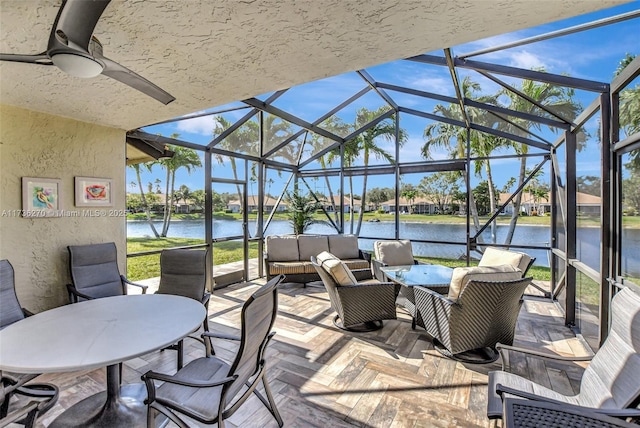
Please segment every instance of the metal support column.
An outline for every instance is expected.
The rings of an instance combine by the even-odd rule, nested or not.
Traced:
[[[205,242],[208,246],[209,252],[209,257],[207,257],[205,271],[206,271],[207,285],[209,291],[213,291],[214,285],[213,280],[213,218],[212,191],[212,154],[207,148],[204,153],[205,175],[204,188],[205,186],[205,206],[204,210],[205,218]]]
[[[264,252],[264,243],[265,243],[263,234],[264,232],[264,199],[265,195],[264,188],[265,184],[266,166],[262,160],[258,165],[258,202],[257,225],[256,224],[258,243],[258,276],[263,278],[264,272],[264,267],[262,261],[262,255]],[[265,151],[264,142],[265,144],[264,112],[261,111],[259,116],[260,124],[260,158],[263,159]],[[248,262],[249,255],[248,251],[246,257]]]
[[[340,194],[339,208],[340,212],[339,217],[340,224],[341,234],[345,233],[344,208],[344,153],[345,155],[344,146],[344,142],[340,146],[340,171],[339,175],[340,183],[340,189],[339,196]]]
[[[400,219],[399,213],[400,179],[400,169],[399,165],[400,147],[399,141],[400,139],[400,124],[399,111],[396,111],[395,130],[395,160],[396,158],[395,167],[395,196],[395,231],[394,233],[395,239],[399,239]]]
[[[577,145],[576,138],[576,134],[572,132],[565,132],[566,145],[566,187],[565,191],[566,205],[566,231],[565,235],[566,239],[565,249],[566,253],[566,260],[565,264],[566,270],[566,306],[565,323],[570,326],[575,325],[576,319],[576,269],[571,262],[576,259],[576,240],[577,218],[576,183],[576,151]]]
[[[557,202],[558,194],[557,187],[559,184],[555,177],[560,173],[555,171],[556,166],[556,162],[550,162],[550,222],[550,247],[551,247],[549,259],[550,274],[551,278],[550,283],[550,288],[551,296],[555,296],[558,278],[557,273],[557,258],[553,253],[553,249],[558,249],[558,216],[559,210],[557,206]],[[551,156],[554,157],[556,152],[556,148],[551,148]]]
[[[465,174],[466,196],[466,256],[467,266],[471,265],[470,264],[471,240],[471,231],[470,227],[471,217],[471,210],[470,197],[472,197],[472,193],[470,177],[471,166],[470,163],[471,152],[470,141],[470,128],[467,128],[466,139],[466,169]]]
[[[601,129],[601,202],[600,206],[601,224],[600,266],[601,276],[600,274],[599,338],[600,345],[606,338],[608,333],[609,317],[609,302],[611,298],[611,293],[609,279],[612,275],[611,270],[611,239],[614,231],[612,222],[613,214],[611,209],[612,205],[613,196],[610,190],[612,181],[611,172],[612,158],[610,124],[611,116],[610,94],[607,92],[600,95]]]
[[[244,179],[245,183],[243,195],[243,214],[242,218],[243,240],[243,271],[244,281],[248,281],[249,277],[248,273],[249,267],[248,259],[249,249],[249,244],[248,239],[249,235],[248,230],[248,195],[247,186],[249,182],[249,167],[248,160],[245,160],[245,175]]]

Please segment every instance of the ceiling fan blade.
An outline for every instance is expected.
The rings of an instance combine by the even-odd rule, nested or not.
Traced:
[[[57,31],[61,31],[67,39],[73,45],[68,45],[74,48],[78,47],[88,52],[89,44],[97,23],[105,9],[111,0],[64,0],[54,22],[50,36],[47,53],[50,55],[58,49],[64,49],[68,46],[56,36]]]
[[[102,56],[97,56],[95,57],[105,65],[105,67],[101,74],[119,81],[155,99],[166,105],[175,100],[173,96],[156,85],[139,75],[119,64],[109,59]]]
[[[0,53],[0,61],[8,61],[26,63],[31,63],[45,65],[53,65],[52,61],[49,58],[46,53],[37,54],[33,55],[9,54],[4,54]]]

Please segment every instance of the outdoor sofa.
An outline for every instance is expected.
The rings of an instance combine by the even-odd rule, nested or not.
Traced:
[[[325,251],[330,253],[342,260],[358,280],[371,279],[370,260],[370,254],[361,251],[358,247],[358,238],[354,235],[303,235],[279,235],[267,236],[265,242],[266,247],[264,257],[267,280],[281,274],[285,274],[285,282],[291,282],[304,283],[321,280],[310,259]]]

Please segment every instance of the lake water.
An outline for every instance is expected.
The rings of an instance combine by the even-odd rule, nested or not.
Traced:
[[[441,224],[400,222],[400,237],[413,240],[428,240],[465,242],[466,224]],[[599,270],[599,260],[600,232],[598,228],[578,228],[578,257],[589,266]],[[543,246],[548,244],[550,237],[550,228],[542,226],[518,225],[516,228],[512,243],[516,245],[524,245]],[[413,248],[415,255],[452,258],[464,255],[466,250],[465,245],[430,244],[413,242]],[[635,254],[640,246],[640,229],[626,229],[624,242],[625,250],[623,254],[634,257],[624,260],[624,273],[640,273],[640,258]],[[169,237],[204,238],[204,220],[172,221],[169,231]],[[363,222],[360,236],[393,240],[395,224],[391,222]],[[238,236],[242,234],[241,220],[214,220],[214,237]],[[132,237],[152,236],[151,231],[146,221],[127,221],[127,236]],[[287,220],[273,220],[266,231],[266,235],[292,234],[292,228]],[[547,250],[526,250],[532,257],[536,257],[536,265],[549,267]],[[310,227],[306,233],[321,233],[328,234],[337,233],[331,226],[317,224]],[[497,243],[503,243],[508,229],[508,225],[497,225]],[[360,248],[371,251],[373,244],[373,239],[360,239]],[[483,235],[484,243],[492,242],[488,228]],[[255,222],[249,222],[250,235],[255,236]],[[157,229],[161,229],[161,222],[154,222]],[[347,233],[350,225],[346,223]],[[633,249],[633,255],[629,250]]]

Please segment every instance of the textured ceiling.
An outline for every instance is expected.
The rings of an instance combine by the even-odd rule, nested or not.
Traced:
[[[175,96],[177,100],[166,106],[114,80],[101,76],[91,79],[81,79],[67,75],[53,66],[0,62],[0,103],[123,129],[129,129],[302,83],[491,36],[537,25],[624,3],[618,0],[585,1],[581,0],[470,0],[464,1],[418,0],[248,0],[124,1],[114,0],[106,9],[93,34],[103,43],[105,56],[135,71]],[[46,50],[50,30],[61,1],[0,0],[0,51],[4,53],[36,54]]]

